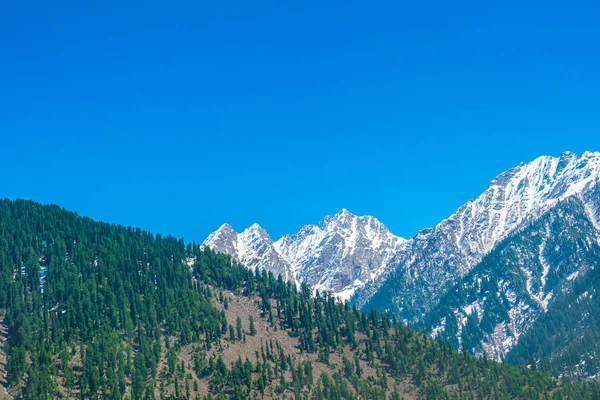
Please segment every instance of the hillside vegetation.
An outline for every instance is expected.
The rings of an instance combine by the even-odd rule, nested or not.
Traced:
[[[2,348],[6,361],[8,393],[15,398],[34,399],[72,398],[101,399],[223,399],[271,398],[308,399],[512,399],[600,399],[600,389],[596,383],[573,383],[567,380],[559,381],[532,369],[505,365],[455,352],[447,342],[432,340],[386,314],[365,313],[326,294],[312,294],[308,288],[291,285],[270,273],[249,270],[227,257],[168,236],[155,235],[139,229],[101,223],[54,206],[44,206],[32,202],[0,200],[0,305],[8,338]]]

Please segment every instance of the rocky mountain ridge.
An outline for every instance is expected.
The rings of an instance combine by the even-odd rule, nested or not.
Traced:
[[[338,213],[325,218],[316,225],[306,225],[295,235],[286,235],[274,242],[264,229],[256,224],[237,234],[230,225],[224,224],[204,241],[203,245],[229,255],[249,268],[265,269],[277,275],[281,274],[285,279],[298,283],[305,283],[315,290],[329,291],[344,300],[349,298],[357,289],[378,278],[407,240],[394,235],[376,218],[369,216],[357,216],[344,209]]]
[[[444,291],[449,286],[465,275],[504,239],[513,232],[524,227],[563,200],[571,196],[580,197],[591,220],[596,227],[600,226],[600,205],[587,194],[596,186],[600,175],[600,153],[586,152],[580,156],[566,151],[560,157],[542,156],[527,164],[522,164],[503,173],[492,180],[487,190],[475,200],[469,201],[435,227],[422,230],[408,240],[394,235],[376,218],[368,216],[357,217],[344,209],[336,215],[325,217],[318,225],[306,225],[297,233],[273,241],[266,231],[256,224],[237,234],[230,225],[225,224],[207,238],[202,245],[230,255],[250,268],[266,269],[296,283],[305,283],[315,290],[330,291],[343,299],[351,298],[361,306],[373,306],[394,311],[410,322],[418,320]]]
[[[581,199],[584,209],[597,228],[600,202],[593,194],[600,178],[600,153],[587,152],[580,156],[567,151],[560,158],[545,156],[507,171],[493,180],[486,191],[476,199],[462,206],[451,216],[432,229],[423,230],[409,240],[408,250],[396,256],[394,265],[387,268],[384,277],[367,286],[356,295],[355,299],[360,305],[393,311],[408,321],[414,322],[420,319],[446,290],[464,276],[504,239],[510,234],[523,228],[565,199],[573,196]]]

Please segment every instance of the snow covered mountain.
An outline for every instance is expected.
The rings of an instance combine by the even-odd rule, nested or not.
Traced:
[[[273,241],[264,229],[257,224],[254,224],[239,234],[228,224],[223,224],[218,230],[214,232],[204,241],[203,245],[222,253],[230,255],[237,261],[242,264],[251,269],[259,268],[261,270],[265,269],[271,272],[276,276],[280,275],[286,280],[294,280],[294,276],[293,271],[289,263],[281,257],[274,247]]]
[[[387,309],[395,312],[403,318],[412,322],[418,321],[436,302],[446,290],[464,276],[504,239],[510,234],[522,228],[568,197],[575,196],[581,199],[592,223],[598,228],[600,203],[592,194],[600,178],[600,153],[587,152],[580,156],[566,151],[560,158],[546,156],[540,157],[528,164],[522,164],[501,174],[491,182],[487,190],[475,200],[468,202],[434,228],[421,231],[407,242],[402,251],[394,259],[395,265],[389,267],[380,279],[368,285],[356,294],[355,300],[362,306],[373,307],[382,310]]]
[[[314,289],[325,291],[331,291],[341,298],[346,299],[367,282],[375,280],[383,273],[393,258],[407,240],[394,235],[380,222],[376,218],[369,216],[356,216],[344,209],[340,213],[325,218],[317,225],[307,225],[294,235],[287,235],[278,240],[274,246],[278,253],[289,262],[292,267],[297,282],[307,284]]]
[[[203,245],[217,251],[231,255],[238,261],[250,268],[265,269],[297,283],[305,283],[315,290],[328,291],[343,299],[348,299],[356,289],[379,277],[407,240],[394,235],[380,222],[372,216],[357,216],[344,209],[335,215],[326,217],[316,225],[306,225],[295,235],[285,235],[274,243],[266,232],[256,224],[238,234],[229,225],[225,224],[205,240]]]
[[[489,188],[476,199],[468,202],[434,228],[422,230],[408,240],[393,235],[383,224],[373,217],[358,217],[344,210],[335,215],[324,218],[318,225],[307,225],[294,235],[287,235],[274,242],[266,232],[256,224],[238,234],[229,225],[225,225],[209,236],[203,244],[218,251],[229,254],[250,268],[266,269],[297,283],[305,283],[314,289],[328,290],[345,299],[350,297],[361,306],[393,311],[406,320],[415,322],[422,318],[448,288],[462,278],[502,241],[512,233],[524,227],[568,197],[575,196],[581,200],[590,220],[596,227],[600,226],[600,203],[592,194],[600,178],[600,153],[586,152],[582,155],[567,152],[558,157],[542,156],[527,164],[522,164],[503,173],[491,181]]]

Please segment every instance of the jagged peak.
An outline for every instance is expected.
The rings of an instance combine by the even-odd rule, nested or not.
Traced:
[[[365,220],[376,219],[375,217],[367,215],[363,216],[356,215],[345,208],[342,208],[340,211],[332,215],[329,215],[323,218],[319,223],[319,225],[327,224],[332,222],[339,221],[343,221],[355,219]]]
[[[492,180],[489,186],[503,186],[507,184],[514,178],[520,176],[532,177],[548,174],[553,178],[570,166],[576,169],[584,168],[590,166],[595,166],[600,170],[600,152],[585,151],[582,155],[569,151],[565,151],[558,157],[546,155],[540,156],[527,163],[521,162],[519,166],[507,170],[501,173]]]
[[[560,158],[565,159],[571,159],[575,158],[579,159],[584,158],[600,158],[600,152],[587,150],[585,151],[580,155],[575,152],[570,151],[566,150],[568,151],[564,151],[561,155]]]
[[[224,223],[219,227],[215,233],[220,232],[231,232],[235,233],[235,231],[233,227],[229,224],[228,223]]]
[[[207,237],[202,244],[201,247],[206,247],[228,254],[237,259],[238,255],[236,250],[236,244],[238,240],[238,235],[230,224],[225,223]]]
[[[233,238],[238,235],[230,224],[224,222],[217,230],[213,232],[207,237],[203,243],[203,245],[208,245],[212,242],[216,240],[220,240],[222,238],[228,239],[229,238]]]
[[[338,216],[354,216],[354,214],[353,214],[346,209],[347,208],[343,208],[337,213],[335,214]]]
[[[258,223],[253,223],[250,227],[246,228],[241,234],[241,235],[246,236],[255,236],[257,235],[263,237],[267,237],[270,241],[271,239],[269,235],[265,229],[261,227]]]
[[[582,155],[582,157],[587,158],[600,158],[600,152],[589,151],[585,151]]]
[[[252,225],[245,229],[240,233],[235,232],[234,228],[228,223],[224,223],[215,231],[210,235],[213,237],[222,236],[220,235],[226,234],[245,235],[255,233],[266,234],[266,230],[257,223],[253,223]]]
[[[357,218],[357,216],[350,212],[345,208],[342,208],[340,211],[332,215],[329,215],[323,218],[319,223],[320,226],[330,224],[333,222],[342,221]]]
[[[258,223],[253,223],[253,224],[245,230],[250,231],[264,231],[264,227],[263,229]]]

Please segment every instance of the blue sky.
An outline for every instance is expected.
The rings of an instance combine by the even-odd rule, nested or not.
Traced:
[[[448,217],[459,205],[481,193],[496,174],[543,154],[559,155],[564,151],[600,150],[600,7],[592,2],[471,2],[302,2],[278,1],[261,2],[59,2],[7,2],[0,16],[0,197],[27,198],[60,205],[97,219],[133,225],[198,241],[227,221],[239,230],[257,221],[276,238],[344,207],[355,213],[375,215],[395,233],[407,237]]]

